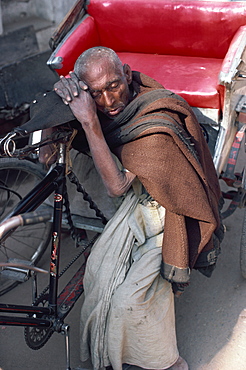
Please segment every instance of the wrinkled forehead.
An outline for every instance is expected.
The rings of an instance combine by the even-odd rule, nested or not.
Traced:
[[[102,80],[106,82],[119,78],[123,76],[123,69],[122,65],[116,65],[113,61],[103,58],[96,58],[98,59],[93,59],[87,63],[80,77],[84,82],[91,83],[95,83],[98,81],[102,81]]]

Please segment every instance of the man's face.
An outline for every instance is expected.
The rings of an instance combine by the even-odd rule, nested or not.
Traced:
[[[126,106],[129,102],[131,98],[130,96],[129,85],[131,82],[131,70],[129,66],[125,65],[123,69],[119,67],[115,68],[109,61],[105,60],[100,60],[99,62],[95,62],[91,68],[89,72],[87,72],[83,80],[87,85],[92,96],[96,104],[98,110],[102,112],[108,116],[108,117],[113,118],[119,114]]]

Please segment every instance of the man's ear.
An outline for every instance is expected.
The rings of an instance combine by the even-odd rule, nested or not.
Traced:
[[[131,84],[132,80],[132,72],[131,68],[128,64],[124,64],[123,66],[123,70],[128,84]]]

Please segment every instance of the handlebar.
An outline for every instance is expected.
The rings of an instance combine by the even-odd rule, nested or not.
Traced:
[[[0,156],[14,157],[21,158],[27,157],[29,154],[34,152],[44,146],[54,143],[60,142],[65,143],[69,142],[70,139],[73,134],[74,129],[70,127],[60,126],[60,128],[56,130],[44,139],[37,143],[29,144],[22,148],[18,149],[17,150],[15,140],[21,137],[29,135],[29,133],[21,132],[20,127],[15,128],[14,131],[10,132],[0,139]]]
[[[7,156],[12,157],[16,149],[16,145],[14,140],[13,139],[17,134],[13,131],[9,133],[6,136],[0,140],[0,145],[1,153],[2,155],[2,152],[7,155]]]
[[[35,272],[48,273],[48,271],[35,266],[29,265],[19,263],[3,262],[5,263],[0,262],[0,267],[7,268],[5,267],[9,267],[18,268],[31,270]]]
[[[43,210],[41,211],[36,211],[18,215],[10,218],[6,220],[1,224],[0,225],[0,240],[5,236],[7,232],[20,226],[28,225],[33,224],[44,222],[50,220],[52,215],[50,210]]]

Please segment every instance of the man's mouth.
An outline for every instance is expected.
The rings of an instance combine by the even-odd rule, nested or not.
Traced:
[[[124,108],[125,107],[121,106],[114,109],[108,110],[107,109],[106,114],[110,116],[114,116],[120,113]]]

